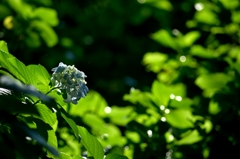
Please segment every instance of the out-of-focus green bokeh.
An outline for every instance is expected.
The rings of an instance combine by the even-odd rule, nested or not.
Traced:
[[[240,117],[240,84],[240,0],[112,0],[92,0],[84,1],[70,0],[66,1],[48,0],[1,0],[0,5],[0,39],[6,41],[11,53],[26,64],[39,63],[46,67],[49,71],[60,62],[75,66],[87,75],[87,84],[91,91],[85,99],[81,99],[77,107],[73,106],[66,108],[77,123],[85,126],[97,137],[105,149],[105,153],[112,152],[123,154],[134,159],[154,159],[171,158],[175,159],[239,158],[240,140],[239,129]],[[62,140],[59,144],[61,151],[74,155],[82,153],[76,142],[63,123],[59,122],[58,137]]]

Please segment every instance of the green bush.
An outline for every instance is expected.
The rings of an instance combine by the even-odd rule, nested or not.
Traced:
[[[0,151],[5,158],[47,158],[55,158],[59,153],[62,158],[75,158],[89,156],[96,158],[103,158],[104,153],[109,158],[123,158],[123,154],[130,159],[174,158],[178,159],[193,158],[202,159],[239,157],[238,151],[240,147],[238,126],[240,113],[239,104],[240,51],[239,44],[239,11],[240,5],[238,0],[200,0],[196,1],[186,0],[182,1],[166,0],[145,0],[129,1],[124,4],[119,0],[112,2],[105,0],[91,1],[77,5],[77,2],[53,2],[53,9],[45,8],[39,6],[49,7],[51,1],[46,0],[43,4],[36,1],[20,1],[12,2],[1,2],[3,24],[5,28],[4,33],[9,33],[6,40],[16,53],[20,49],[25,56],[33,52],[33,47],[45,51],[49,58],[41,58],[48,67],[60,61],[64,57],[63,62],[75,63],[91,71],[84,71],[90,75],[90,93],[75,105],[63,103],[63,97],[48,85],[51,77],[42,65],[30,65],[26,66],[9,53],[3,41],[1,45],[1,73],[15,78],[25,84],[35,86],[38,91],[30,91],[29,88],[14,82],[7,87],[6,77],[1,78],[1,87],[15,90],[12,95],[1,95],[0,118],[0,144],[5,145]],[[39,41],[30,40],[30,44],[25,39],[19,44],[14,43],[13,35],[29,37],[29,27]],[[58,38],[52,41],[48,31],[41,32],[42,23],[52,30],[55,25]],[[119,102],[119,98],[115,98],[115,94],[124,93],[128,86],[132,87],[129,94],[123,96],[124,102]],[[144,85],[142,81],[150,80],[153,74],[156,75],[151,87]],[[142,73],[139,65],[141,57],[144,66],[149,73]],[[27,8],[31,8],[31,12],[23,11],[16,9],[20,4]],[[47,49],[39,42],[43,40],[49,48],[56,44],[52,49]],[[127,84],[117,75],[123,72]],[[38,23],[33,31],[30,27],[37,19]],[[75,58],[65,56],[62,52],[69,53]],[[50,14],[49,19],[39,15]],[[96,92],[92,88],[100,89],[102,94]],[[19,49],[24,42],[27,48]],[[97,139],[88,134],[87,128]],[[13,24],[9,18],[15,19]],[[29,146],[28,151],[22,149]],[[6,94],[9,90],[3,89]],[[50,101],[49,96],[55,99]],[[35,43],[39,45],[30,46]],[[23,27],[26,23],[28,27]]]

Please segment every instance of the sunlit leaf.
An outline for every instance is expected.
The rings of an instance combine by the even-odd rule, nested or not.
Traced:
[[[218,55],[218,56],[223,54],[228,53],[228,52],[231,48],[232,46],[229,44],[223,44],[225,45],[220,45],[217,49],[216,51]]]
[[[178,145],[188,145],[193,144],[202,140],[203,138],[204,137],[200,136],[199,132],[196,130],[194,130],[185,136],[180,140],[175,143]]]
[[[79,155],[75,155],[71,158],[74,159],[84,159]]]
[[[167,106],[171,96],[172,99],[179,98],[177,99],[184,97],[186,94],[186,88],[184,84],[169,85],[169,86],[166,85],[156,80],[155,80],[152,85],[152,92],[154,95],[163,105]]]
[[[157,98],[161,103],[162,104],[166,106],[167,106],[170,99],[170,95],[171,93],[167,86],[162,83],[158,82],[160,81],[155,80],[152,85],[152,92]],[[160,103],[159,104],[160,106]]]
[[[176,43],[175,41],[169,33],[165,30],[160,30],[156,32],[152,35],[152,37],[153,39],[158,42],[164,46],[169,47],[175,50],[177,49]]]
[[[192,46],[190,51],[191,55],[200,57],[209,59],[214,58],[216,58],[217,55],[211,50],[209,50],[200,45],[194,45]]]
[[[27,69],[26,68],[26,67],[22,62],[18,60],[13,56],[9,53],[2,50],[0,50],[0,62],[1,66],[8,70],[9,72],[21,81],[26,84],[30,84],[30,82],[25,78],[29,77],[30,71],[29,73]],[[5,48],[2,49],[6,50],[6,46]],[[29,78],[33,79],[31,78],[33,78],[33,76]],[[24,76],[26,75],[27,77]],[[33,82],[32,80],[31,81]]]
[[[56,113],[54,113],[54,111],[49,109],[45,104],[36,104],[36,107],[39,112],[41,118],[44,122],[50,124],[48,125],[53,126],[57,121]]]
[[[106,145],[104,146],[113,145],[124,145],[126,142],[125,138],[122,137],[121,132],[118,127],[114,125],[109,123],[105,123],[103,119],[93,114],[86,114],[83,118],[84,123],[91,127],[91,128],[96,135],[101,135],[102,138],[101,143],[104,144]]]
[[[146,107],[152,107],[154,106],[152,102],[152,94],[151,94],[147,92],[141,92],[141,91],[137,89],[131,88],[130,90],[130,94],[128,94],[124,95],[123,99],[132,103],[137,104],[135,103],[140,103],[142,105]]]
[[[7,60],[11,66],[11,68],[12,72],[14,72],[13,74],[17,76],[17,78],[24,79],[26,83],[24,84],[32,84],[36,81],[34,81],[34,77],[33,75],[22,62],[15,58],[8,58]]]
[[[211,100],[209,104],[209,108],[208,109],[209,113],[214,115],[219,113],[221,110],[221,109],[218,104],[218,102],[216,102],[212,100]]]
[[[97,115],[93,114],[89,114],[91,113],[87,114],[83,117],[83,121],[88,125],[94,130],[98,131],[98,132],[102,130],[100,129],[104,129],[105,125],[105,123],[103,119],[98,117]]]
[[[70,109],[69,113],[72,115],[77,116],[81,116],[85,114],[86,112],[90,112],[95,113],[102,117],[105,117],[107,115],[105,111],[104,110],[108,104],[107,103],[105,99],[98,93],[94,91],[91,90],[86,97],[81,99],[75,107],[75,105],[70,107]]]
[[[119,155],[120,154],[111,153],[107,155],[105,159],[129,159],[125,156]]]
[[[168,130],[164,135],[167,143],[171,143],[174,139],[174,137]]]
[[[239,5],[239,0],[230,0],[232,1],[226,0],[219,0],[223,5],[226,9],[234,9],[238,7]]]
[[[112,106],[111,109],[111,111],[108,115],[108,116],[110,119],[112,123],[123,126],[127,124],[131,119],[130,116],[131,118],[131,114],[129,113],[133,113],[133,108],[131,107],[122,107]]]
[[[74,135],[74,133],[73,135],[71,130],[70,132],[68,127],[61,127],[59,126],[58,130],[59,134],[59,138],[58,136],[59,141],[62,140],[66,141],[65,142],[65,144],[59,143],[59,145],[58,149],[60,152],[64,152],[72,156],[72,155],[81,154],[82,154],[82,150],[81,149],[83,146],[79,144],[79,141],[77,141]]]
[[[32,74],[34,75],[35,81],[35,87],[39,89],[41,91],[45,93],[49,91],[50,87],[49,88],[50,78],[51,78],[48,72],[43,66],[39,65],[28,65],[27,67]]]
[[[191,46],[200,36],[200,32],[198,31],[190,31],[192,32],[188,32],[185,36],[184,34],[183,41],[186,46]]]
[[[190,99],[182,99],[181,101],[174,99],[172,100],[171,101],[169,106],[175,108],[186,109],[190,109],[193,104],[193,101]]]
[[[190,110],[180,109],[176,109],[178,110],[171,110],[169,114],[165,114],[166,119],[166,123],[167,122],[174,127],[183,129],[188,128],[194,127],[193,126],[193,116]]]
[[[12,9],[13,7],[14,11],[21,15],[24,19],[29,19],[31,17],[32,11],[32,7],[28,4],[26,3],[22,0],[11,0],[7,1],[8,3],[11,7]]]
[[[131,141],[135,143],[139,143],[140,141],[140,136],[137,132],[127,131],[126,130],[125,134],[127,138],[131,140]]]
[[[207,133],[208,133],[212,130],[213,126],[212,122],[210,120],[206,120],[205,119],[204,124],[201,125],[201,128],[206,130],[204,131]]]
[[[103,159],[104,153],[103,149],[101,145],[97,139],[93,136],[90,134],[89,133],[84,127],[78,126],[78,130],[81,137],[82,138],[81,142],[90,154],[96,159]]]
[[[75,136],[78,140],[79,142],[80,138],[77,125],[76,124],[74,121],[75,120],[72,120],[62,107],[60,110],[61,115],[64,119],[69,125],[72,129],[75,135]]]
[[[203,23],[210,25],[218,25],[220,23],[218,19],[216,14],[213,12],[209,10],[201,10],[203,11],[199,11],[195,13],[195,18],[198,22]]]
[[[161,70],[164,64],[167,60],[168,59],[168,55],[162,53],[156,52],[149,52],[145,54],[143,58],[143,64],[146,65],[148,70],[152,71],[157,73],[158,72]]]
[[[167,11],[171,11],[173,8],[172,4],[167,0],[160,0],[162,1],[156,0],[146,0],[145,4],[146,3],[147,3],[157,8],[162,9]]]
[[[1,40],[0,43],[0,50],[3,52],[8,53],[8,49],[7,44],[6,42]]]
[[[233,22],[238,23],[240,23],[240,18],[239,20],[240,12],[240,11],[234,11],[232,14],[231,18]]]
[[[213,74],[205,74],[201,75],[196,79],[195,84],[199,87],[204,90],[206,89],[210,89],[217,90],[224,87],[228,82],[232,80],[232,76],[222,73],[215,73]]]
[[[63,152],[60,152],[60,157],[56,157],[55,159],[72,159],[72,157],[70,155]]]
[[[58,25],[59,22],[58,19],[56,10],[48,8],[40,7],[38,8],[36,8],[33,12],[33,18],[38,18],[48,23],[49,25],[54,26]]]

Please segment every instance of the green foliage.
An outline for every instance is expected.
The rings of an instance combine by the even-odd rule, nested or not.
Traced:
[[[50,158],[60,158],[64,159],[81,158],[80,154],[69,154],[65,152],[60,152],[58,146],[62,135],[58,136],[58,131],[63,129],[61,120],[64,120],[69,126],[69,130],[75,135],[75,139],[77,142],[77,147],[79,147],[81,143],[86,149],[89,154],[87,156],[92,156],[97,159],[104,159],[104,152],[100,142],[83,127],[77,125],[74,121],[64,109],[64,105],[60,105],[51,97],[46,96],[51,92],[57,96],[56,92],[52,91],[57,88],[49,88],[50,76],[44,67],[40,65],[30,65],[26,66],[20,61],[8,52],[8,49],[4,41],[0,41],[0,62],[1,70],[9,76],[3,75],[0,78],[0,123],[0,132],[1,156],[4,158],[36,158],[36,156],[43,158],[47,157]],[[109,154],[109,159],[114,158],[127,158],[120,155]],[[12,150],[11,146],[14,146],[14,153],[10,153]]]
[[[15,0],[0,2],[0,19],[3,25],[0,33],[8,42],[10,53],[17,54],[18,58],[9,53],[8,47],[4,41],[0,41],[0,68],[3,75],[1,79],[0,106],[0,154],[5,158],[61,158],[72,159],[91,158],[120,159],[126,156],[130,159],[151,159],[172,158],[176,159],[195,158],[203,159],[222,158],[237,158],[240,141],[238,126],[240,119],[239,83],[240,75],[240,49],[239,45],[240,31],[240,4],[238,0],[214,0],[210,1],[202,0],[185,0],[181,1],[169,0],[136,0],[123,2],[119,0],[111,1],[106,0],[78,1],[60,1]],[[76,105],[63,103],[63,98],[56,89],[52,89],[50,85],[50,76],[47,70],[60,61],[64,60],[88,70],[91,88],[99,90],[100,94],[93,90]],[[140,69],[141,58],[148,74]],[[42,63],[42,65],[26,65],[23,63],[33,63]],[[28,62],[22,62],[17,59],[22,59]],[[127,88],[131,91],[126,94]],[[47,46],[42,45],[43,40]],[[121,101],[122,93],[124,102]]]
[[[78,127],[79,133],[81,135],[82,139],[82,143],[86,148],[91,155],[92,153],[92,156],[96,159],[102,159],[104,155],[104,153],[101,145],[97,140],[96,138],[90,135],[86,129],[82,127]]]
[[[5,15],[4,17],[0,17],[3,21],[4,27],[9,30],[13,30],[15,37],[20,37],[24,40],[28,47],[34,47],[32,48],[40,47],[42,39],[45,42],[48,47],[51,47],[57,44],[58,40],[58,38],[55,32],[52,28],[53,27],[58,25],[59,21],[57,16],[57,12],[53,9],[45,7],[39,7],[34,4],[27,3],[23,0],[11,0],[5,2],[1,4],[1,7],[5,9],[1,10]],[[45,1],[48,3],[50,2]]]

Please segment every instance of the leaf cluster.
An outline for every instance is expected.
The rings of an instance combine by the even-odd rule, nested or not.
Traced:
[[[70,134],[74,134],[74,139],[77,144],[77,148],[87,151],[86,157],[90,157],[91,156],[96,159],[103,159],[105,155],[101,144],[95,137],[88,133],[87,129],[81,126],[77,125],[73,119],[69,115],[64,108],[65,105],[62,96],[59,96],[55,87],[51,88],[50,83],[50,76],[47,70],[42,65],[28,65],[28,67],[8,52],[7,44],[3,41],[0,41],[0,64],[2,76],[0,78],[0,141],[1,148],[0,153],[3,158],[54,158],[58,159],[59,158],[69,159],[74,158],[82,158],[83,152],[79,151],[73,154],[62,151],[59,147],[59,143],[62,138],[56,134],[63,135],[59,132],[64,128],[60,121],[67,124]],[[106,158],[116,158],[120,159],[125,157],[119,154],[110,153],[106,155]]]

